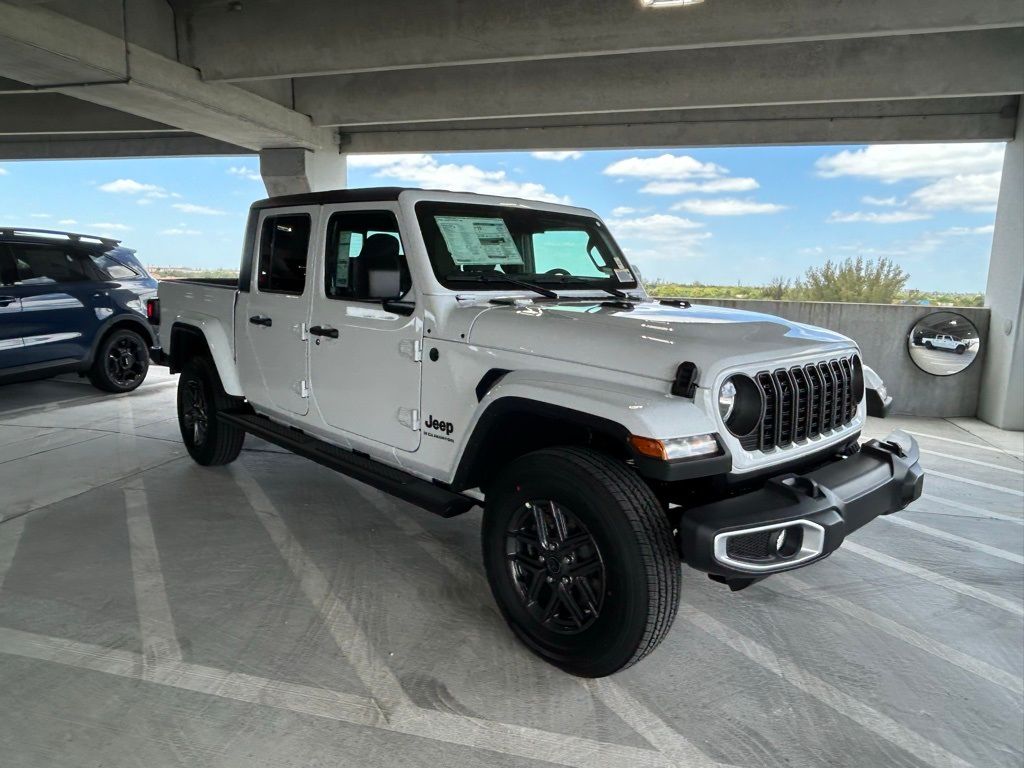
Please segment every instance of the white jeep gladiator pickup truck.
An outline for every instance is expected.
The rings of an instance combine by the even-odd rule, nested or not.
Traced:
[[[917,443],[904,432],[858,444],[866,414],[862,363],[856,345],[843,335],[761,314],[650,299],[606,227],[591,210],[523,200],[382,187],[263,199],[251,206],[239,281],[163,281],[158,289],[163,347],[156,358],[180,373],[177,401],[182,438],[191,456],[203,466],[232,462],[248,432],[447,518],[481,505],[483,560],[494,597],[514,633],[538,655],[573,674],[603,677],[649,655],[668,632],[678,607],[682,562],[733,588],[823,559],[840,546],[846,535],[878,516],[902,509],[922,492]]]

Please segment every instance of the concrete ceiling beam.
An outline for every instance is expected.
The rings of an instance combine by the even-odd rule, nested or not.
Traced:
[[[1024,28],[971,32],[662,52],[638,55],[483,65],[452,70],[441,68],[308,78],[295,82],[296,108],[321,125],[357,127],[453,120],[509,118],[656,110],[1015,94],[1024,92]]]
[[[40,7],[0,2],[0,76],[38,87],[57,88],[60,93],[252,150],[274,147],[324,148],[336,142],[334,132],[315,127],[308,117],[228,83],[205,83],[193,69],[102,31]]]
[[[596,56],[724,46],[901,35],[1024,25],[1024,6],[1016,0],[780,0],[715,0],[689,7],[645,8],[636,0],[402,0],[380,2],[320,0],[283,4],[274,0],[245,0],[237,5],[218,0],[171,0],[176,11],[183,60],[201,69],[205,80],[282,78],[414,68]],[[259,40],[259,55],[252,55],[253,41]]]

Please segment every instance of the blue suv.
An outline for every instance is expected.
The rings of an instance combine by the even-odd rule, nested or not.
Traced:
[[[139,386],[147,374],[150,358],[149,350],[158,344],[149,314],[156,311],[157,282],[148,274],[131,251],[112,239],[64,232],[0,227],[0,383],[49,377],[60,373],[75,372],[88,377],[97,388],[110,392],[128,392]]]

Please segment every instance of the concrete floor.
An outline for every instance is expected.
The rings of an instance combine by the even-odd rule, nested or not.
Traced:
[[[581,766],[601,768],[644,766],[1020,766],[1024,760],[1024,502],[1021,434],[1005,433],[973,420],[892,419],[870,423],[871,435],[899,426],[913,430],[925,450],[926,496],[908,512],[868,525],[827,561],[735,594],[688,570],[679,621],[655,655],[612,679],[583,683],[539,662],[517,643],[497,615],[481,574],[477,512],[446,522],[253,439],[232,467],[209,470],[193,465],[177,440],[173,378],[159,371],[131,396],[104,396],[74,378],[0,387],[0,764],[13,768],[80,766]]]

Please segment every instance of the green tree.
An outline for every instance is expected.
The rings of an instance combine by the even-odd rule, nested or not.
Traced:
[[[836,263],[829,258],[821,267],[809,267],[798,291],[800,297],[806,300],[889,304],[902,292],[910,276],[899,266],[889,258],[883,257],[875,261],[858,256]]]

